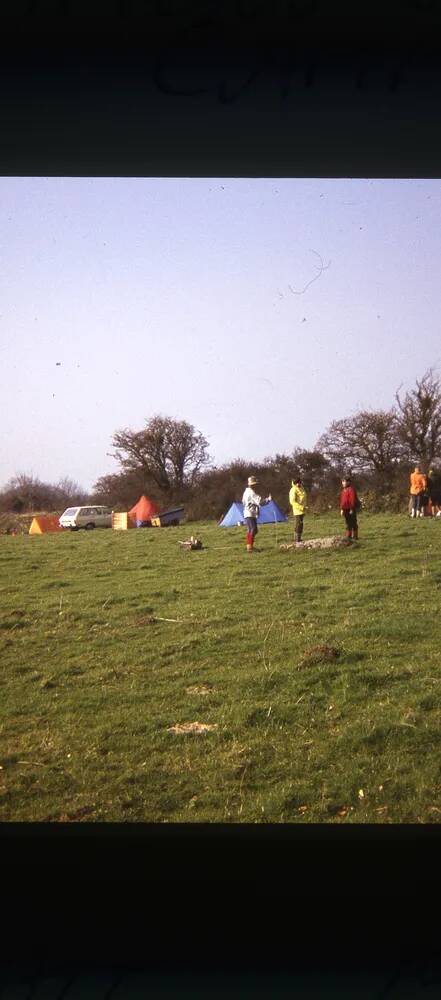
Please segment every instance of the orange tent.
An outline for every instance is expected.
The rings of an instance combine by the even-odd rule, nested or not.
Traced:
[[[141,526],[143,523],[148,522],[159,513],[159,507],[147,497],[144,494],[135,505],[128,511],[129,516],[136,522],[137,526]]]
[[[63,531],[59,524],[58,515],[40,515],[33,518],[29,531],[29,534],[42,534],[48,532],[52,532]]]

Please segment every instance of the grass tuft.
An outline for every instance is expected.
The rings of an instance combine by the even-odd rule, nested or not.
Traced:
[[[325,663],[334,662],[340,657],[340,650],[335,647],[324,644],[319,644],[309,648],[305,651],[302,659],[299,664],[299,668]]]

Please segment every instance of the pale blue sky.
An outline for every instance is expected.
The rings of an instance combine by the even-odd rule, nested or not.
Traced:
[[[330,422],[363,408],[389,408],[400,383],[407,387],[430,366],[441,366],[440,310],[441,266],[441,182],[436,180],[160,179],[0,178],[0,342],[2,413],[0,487],[16,472],[30,472],[49,482],[68,475],[88,489],[100,475],[118,470],[110,456],[112,432],[123,427],[141,429],[146,418],[158,413],[189,421],[206,436],[216,465],[240,457],[252,461],[299,447],[311,448]]]

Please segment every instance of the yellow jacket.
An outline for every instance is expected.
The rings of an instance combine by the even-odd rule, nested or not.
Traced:
[[[301,486],[292,482],[292,486],[289,495],[289,502],[292,508],[294,516],[299,516],[304,514],[306,503],[306,492],[303,486]]]

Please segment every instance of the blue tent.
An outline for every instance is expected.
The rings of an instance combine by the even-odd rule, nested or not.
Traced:
[[[265,505],[260,508],[260,512],[257,521],[257,525],[279,522],[286,522],[288,519],[282,512],[275,501],[271,500]],[[234,501],[228,511],[218,526],[221,527],[232,527],[240,524],[244,524],[243,507],[242,503]]]
[[[218,527],[232,527],[244,523],[243,516],[243,505],[238,502],[233,502],[227,513],[219,523]]]

